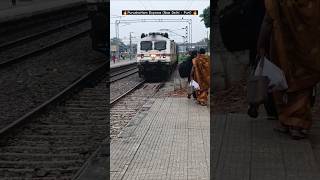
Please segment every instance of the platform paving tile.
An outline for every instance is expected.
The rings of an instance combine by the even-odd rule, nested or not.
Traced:
[[[320,179],[320,172],[313,153],[310,141],[306,140],[295,141],[287,136],[273,131],[273,128],[276,122],[264,118],[252,119],[244,114],[228,114],[226,115],[218,115],[214,116],[213,125],[214,135],[211,141],[213,145],[212,155],[213,155],[211,164],[214,166],[214,174],[212,179],[227,180],[250,180],[254,179],[265,180],[273,179],[280,180],[292,179],[309,180],[315,180]]]
[[[209,157],[209,152],[210,148],[209,139],[209,108],[197,105],[194,101],[186,98],[160,98],[155,100],[151,108],[147,111],[145,116],[138,116],[133,120],[141,122],[134,125],[134,129],[129,136],[127,136],[119,141],[111,144],[111,179],[139,179],[143,180],[170,179],[174,180],[197,179],[209,179]]]

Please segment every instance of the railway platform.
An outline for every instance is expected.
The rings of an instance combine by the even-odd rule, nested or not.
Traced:
[[[205,180],[209,179],[210,173],[210,139],[210,125],[209,108],[206,106],[200,106],[192,99],[188,99],[183,95],[176,94],[174,90],[178,89],[183,81],[179,81],[175,77],[171,82],[167,82],[164,87],[160,89],[158,94],[148,99],[135,115],[110,144],[110,156],[103,156],[102,152],[98,153],[96,157],[91,161],[84,172],[77,180],[101,179],[105,179],[109,174],[105,169],[110,164],[110,179],[114,180],[123,179],[133,179],[146,180],[167,179],[180,180],[191,179],[201,179]],[[108,145],[104,145],[106,150]]]
[[[1,5],[0,12],[0,23],[11,21],[28,17],[57,10],[63,8],[74,6],[74,5],[84,3],[84,0],[37,0],[21,1],[17,0],[17,5],[13,7],[11,7],[10,3],[11,1],[7,0],[9,1],[1,1],[0,4]]]
[[[130,64],[136,63],[136,61],[134,60],[127,60],[123,61],[120,61],[115,63],[111,62],[110,63],[110,68],[113,68],[125,65]]]
[[[292,139],[286,135],[272,131],[277,121],[273,120],[269,120],[265,117],[254,119],[249,118],[246,114],[236,113],[215,115],[212,122],[213,130],[212,140],[213,144],[211,151],[212,158],[211,163],[214,176],[213,179],[226,180],[247,180],[252,179],[267,180],[271,179],[280,180],[290,179],[303,180],[315,180],[320,179],[320,173],[315,151],[311,140],[301,140],[297,141]]]
[[[209,179],[210,164],[209,157],[210,146],[209,141],[210,125],[209,108],[197,104],[192,100],[182,97],[168,97],[164,98],[155,98],[150,100],[150,102],[145,104],[141,112],[135,117],[131,121],[123,131],[119,134],[120,140],[111,143],[110,173],[112,180],[125,179],[154,180],[157,179],[179,179],[183,180],[188,179]]]
[[[258,119],[252,119],[247,115],[246,88],[239,83],[238,86],[231,87],[220,94],[216,92],[225,88],[223,77],[227,74],[221,70],[225,64],[230,80],[234,83],[246,77],[246,64],[248,64],[248,54],[243,52],[235,55],[224,51],[217,51],[214,55],[215,63],[214,70],[215,94],[215,102],[212,102],[213,107],[211,113],[211,140],[211,160],[210,162],[212,175],[211,179],[220,180],[305,180],[315,180],[320,179],[320,118],[319,113],[313,114],[313,119],[314,123],[308,139],[302,140],[292,140],[290,136],[280,133],[274,131],[272,127],[276,126],[277,120],[269,120],[263,110],[264,108],[260,107]],[[320,99],[319,97],[313,110],[319,111]],[[222,108],[220,106],[227,106]]]

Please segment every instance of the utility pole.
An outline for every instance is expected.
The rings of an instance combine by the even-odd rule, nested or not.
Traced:
[[[188,43],[188,26],[185,27],[186,31],[186,36],[185,34],[186,39],[185,40],[186,48],[187,52],[189,50]]]
[[[130,35],[134,32],[130,32],[129,35],[130,42],[130,46],[129,50],[130,48],[129,57],[130,59],[128,60],[132,60],[132,35]]]
[[[119,37],[120,39],[119,34],[119,27],[120,21],[118,20],[116,20],[115,23],[116,40],[116,49],[117,47],[116,52],[116,56],[119,61],[120,59],[120,42],[118,41],[120,41]]]

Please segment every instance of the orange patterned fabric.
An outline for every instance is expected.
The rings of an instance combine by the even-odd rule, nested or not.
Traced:
[[[194,71],[193,75],[193,79],[199,84],[200,88],[200,90],[196,90],[197,100],[199,103],[206,104],[208,100],[208,93],[210,86],[210,64],[209,57],[205,55],[201,54],[200,53],[197,57],[192,60]]]
[[[271,60],[284,71],[289,87],[286,93],[282,92],[278,92],[274,93],[277,106],[279,119],[282,124],[293,127],[305,129],[309,129],[311,126],[311,109],[310,105],[311,99],[312,89],[320,79],[320,0],[265,0],[266,10],[267,15],[272,21],[272,31],[270,44]]]
[[[311,106],[310,98],[312,95],[312,89],[307,89],[299,91],[292,93],[288,93],[285,95],[287,100],[288,101],[284,102],[284,92],[275,92],[274,95],[277,109],[278,113],[278,118],[281,123],[287,126],[292,127],[304,129],[310,129],[312,125]]]
[[[265,0],[266,10],[267,15],[272,19],[273,25],[271,47],[273,48],[272,59],[285,73],[289,87],[288,92],[292,92],[312,87],[319,81],[320,77],[320,0]]]

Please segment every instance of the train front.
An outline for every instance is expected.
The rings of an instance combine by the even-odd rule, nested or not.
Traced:
[[[168,77],[171,73],[173,64],[172,59],[173,54],[172,47],[172,41],[169,39],[167,34],[155,33],[149,33],[149,35],[141,34],[141,39],[137,47],[137,60],[139,71],[139,77],[144,76],[144,78],[163,77]]]

